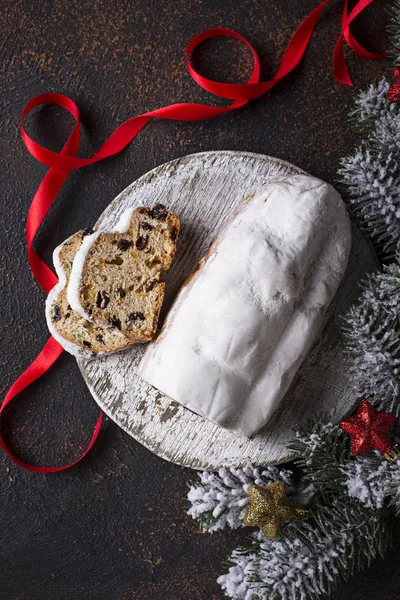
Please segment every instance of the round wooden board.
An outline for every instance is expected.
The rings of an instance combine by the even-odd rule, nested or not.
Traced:
[[[94,360],[90,362],[79,361],[79,366],[90,391],[104,412],[139,442],[162,458],[191,468],[213,470],[223,466],[242,465],[248,461],[263,465],[281,463],[292,458],[286,448],[294,427],[317,413],[326,413],[335,423],[352,409],[355,400],[348,363],[344,354],[338,317],[357,298],[357,280],[376,268],[376,259],[359,231],[353,231],[353,247],[347,272],[327,316],[325,327],[322,334],[302,365],[285,397],[266,426],[250,440],[223,429],[193,413],[145,383],[136,375],[136,368],[144,351],[144,346],[138,346],[119,354]],[[167,278],[167,291],[161,317],[163,319],[181,285],[208,248],[210,241],[240,203],[259,186],[280,175],[303,173],[301,169],[278,159],[250,153],[225,151],[201,153],[183,157],[158,167],[140,178],[124,190],[106,209],[96,224],[97,228],[109,229],[115,226],[122,213],[131,206],[152,205],[159,200],[181,217],[181,230],[177,254]]]

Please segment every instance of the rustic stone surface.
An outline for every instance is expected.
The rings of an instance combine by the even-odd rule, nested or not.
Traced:
[[[18,126],[21,110],[30,96],[50,90],[66,93],[78,102],[83,121],[82,157],[95,150],[117,124],[131,115],[178,100],[218,101],[199,89],[187,74],[183,57],[185,43],[195,33],[209,26],[231,26],[250,38],[262,55],[264,78],[272,72],[298,22],[318,4],[315,0],[248,0],[236,1],[131,0],[89,2],[74,0],[4,1],[0,12],[1,166],[0,240],[2,249],[1,278],[4,304],[1,313],[1,388],[3,393],[41,348],[47,336],[43,311],[44,297],[28,270],[24,245],[24,219],[28,205],[46,169],[28,155],[21,141]],[[32,474],[17,468],[4,454],[0,455],[2,503],[0,600],[219,600],[223,596],[215,580],[229,551],[246,538],[246,531],[199,535],[196,526],[184,513],[186,481],[193,472],[158,459],[106,418],[98,444],[87,460],[69,472],[53,475]],[[152,122],[120,156],[71,174],[39,234],[35,248],[50,262],[51,250],[71,233],[92,224],[114,196],[132,181],[155,166],[189,153],[205,150],[246,150],[281,157],[333,183],[339,159],[360,141],[345,119],[352,102],[353,90],[334,83],[330,70],[331,54],[339,29],[342,1],[332,0],[316,31],[305,60],[294,74],[264,97],[235,113],[203,124]],[[6,439],[22,457],[45,465],[71,460],[87,442],[98,412],[73,359],[65,355],[45,378],[32,387],[2,420]],[[397,553],[393,551],[386,559],[345,585],[333,597],[338,600],[395,600],[400,590]],[[243,81],[250,65],[248,55],[240,45],[227,40],[211,42],[197,52],[196,61],[209,76],[228,76],[222,60],[226,59]],[[29,120],[29,131],[43,142],[60,149],[73,121],[59,109],[43,108]],[[381,0],[366,10],[353,29],[361,41],[374,51],[385,47],[386,0]],[[355,86],[363,86],[389,70],[385,63],[370,63],[346,51]]]

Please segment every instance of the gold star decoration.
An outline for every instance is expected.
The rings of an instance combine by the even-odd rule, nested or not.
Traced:
[[[243,519],[246,526],[258,526],[268,539],[275,539],[278,535],[281,523],[285,521],[294,522],[301,522],[307,518],[308,511],[300,507],[291,506],[286,504],[286,498],[285,485],[282,481],[277,481],[264,488],[254,485],[251,486],[248,491],[250,500],[250,505]]]

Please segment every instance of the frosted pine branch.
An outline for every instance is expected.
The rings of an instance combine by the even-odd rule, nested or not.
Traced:
[[[310,423],[296,431],[294,439],[289,445],[290,450],[297,456],[296,464],[303,469],[303,484],[308,483],[313,485],[323,495],[336,491],[344,484],[344,476],[340,466],[351,458],[349,438],[339,426],[319,420],[314,423]]]
[[[351,155],[341,160],[341,167],[338,171],[340,185],[343,196],[358,224],[371,239],[379,255],[383,260],[391,261],[397,244],[400,239],[400,105],[387,100],[387,95],[390,85],[384,77],[376,84],[371,85],[368,89],[359,93],[356,99],[354,108],[350,114],[366,137],[365,142]]]
[[[248,488],[254,484],[264,487],[275,481],[283,481],[288,485],[288,493],[293,492],[292,472],[287,470],[274,467],[267,467],[262,470],[248,463],[244,468],[219,469],[217,473],[207,472],[202,472],[198,480],[192,483],[188,494],[188,498],[191,505],[187,513],[199,521],[202,531],[213,532],[223,528],[227,525],[232,528],[237,528],[243,526],[243,517],[248,505]]]
[[[380,453],[376,452],[372,452],[366,455],[348,462],[342,469],[346,478],[345,483],[349,496],[356,499],[361,502],[367,507],[379,509],[383,507],[387,499],[392,492],[392,476],[399,476],[399,469],[397,465],[393,465],[384,459]]]
[[[390,496],[391,501],[391,505],[395,508],[397,516],[400,517],[400,460],[396,460],[398,461],[392,465],[390,471],[390,479],[388,485],[388,492]]]
[[[353,460],[346,464],[343,468],[343,472],[346,477],[346,485],[349,496],[356,499],[367,507],[379,509],[388,504],[395,507],[398,517],[400,514],[400,458],[393,462],[386,461],[377,451]]]
[[[342,160],[342,166],[338,172],[344,192],[344,197],[352,213],[361,229],[369,236],[377,251],[384,258],[393,258],[400,237],[400,151],[392,152],[385,154],[381,151],[377,151],[372,147],[358,149],[353,155]]]
[[[344,329],[348,347],[347,351],[352,361],[351,369],[354,377],[354,385],[360,396],[366,397],[380,410],[400,412],[400,271],[399,256],[396,262],[388,267],[385,267],[383,272],[371,276],[365,285],[365,289],[358,304],[352,307],[346,316]]]
[[[298,526],[290,525],[286,526],[282,535],[277,540],[268,540],[260,533],[253,534],[250,548],[244,550],[238,549],[234,550],[229,559],[231,564],[228,573],[219,577],[218,581],[227,596],[235,600],[312,600],[332,591],[342,578],[346,578],[356,568],[361,568],[368,564],[371,560],[385,551],[390,541],[390,525],[385,521],[383,512],[368,509],[353,501],[342,506],[340,499],[335,501],[329,506],[320,505],[310,517],[310,521]]]
[[[388,28],[390,32],[391,51],[390,54],[394,65],[400,65],[400,3],[398,0],[394,0],[391,7],[391,13],[390,24]]]
[[[375,126],[376,121],[382,118],[387,113],[388,109],[395,110],[395,107],[391,108],[391,106],[387,99],[387,94],[390,84],[384,77],[376,84],[372,84],[365,90],[360,91],[355,101],[355,107],[350,113],[350,117],[356,118],[361,128],[366,123],[371,124],[371,128]]]
[[[315,422],[311,422],[300,428],[294,434],[294,441],[288,446],[301,457],[301,464],[306,465],[310,463],[316,455],[319,455],[326,450],[330,454],[332,450],[333,442],[342,437],[342,431],[338,426],[331,423],[324,423],[323,420],[316,420]]]
[[[383,77],[377,84],[373,84],[366,90],[360,92],[356,98],[354,108],[350,113],[350,118],[355,121],[356,126],[365,134],[368,147],[372,147],[375,152],[382,152],[382,156],[387,156],[391,151],[398,155],[398,143],[400,135],[400,111],[397,103],[390,102],[387,97],[388,92],[391,84]]]

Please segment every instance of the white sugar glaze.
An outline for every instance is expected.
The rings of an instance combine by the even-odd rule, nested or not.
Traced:
[[[62,264],[60,260],[60,253],[64,244],[76,235],[74,234],[68,238],[53,251],[53,264],[58,278],[58,282],[50,291],[46,299],[45,308],[45,314],[48,328],[51,334],[58,343],[69,353],[80,359],[90,360],[102,356],[107,356],[115,353],[117,351],[101,351],[94,353],[71,341],[60,335],[52,320],[52,307],[57,301],[59,295],[67,283],[67,278]],[[113,333],[118,336],[124,337],[115,327]]]
[[[92,234],[85,236],[81,245],[75,255],[67,288],[67,298],[70,305],[73,310],[89,321],[94,322],[89,315],[84,309],[80,301],[80,292],[82,273],[87,255],[92,245],[101,234],[103,231],[97,231]],[[104,323],[100,325],[104,327]]]
[[[64,242],[53,250],[53,262],[56,273],[58,277],[58,282],[50,291],[46,299],[45,310],[45,314],[48,328],[51,334],[60,345],[68,352],[78,358],[86,358],[91,354],[79,346],[61,336],[55,327],[51,317],[53,304],[55,303],[61,291],[66,286],[66,276],[59,258],[60,252],[63,245],[69,238]]]
[[[85,310],[80,300],[80,293],[82,274],[87,255],[93,244],[103,231],[101,230],[86,236],[85,237],[73,260],[73,265],[67,289],[67,297],[71,308],[87,320],[96,324],[104,328],[108,328],[112,327],[100,322],[95,321]],[[123,234],[129,230],[131,217],[134,209],[132,206],[122,214],[116,226],[109,231],[112,233],[119,233]]]

